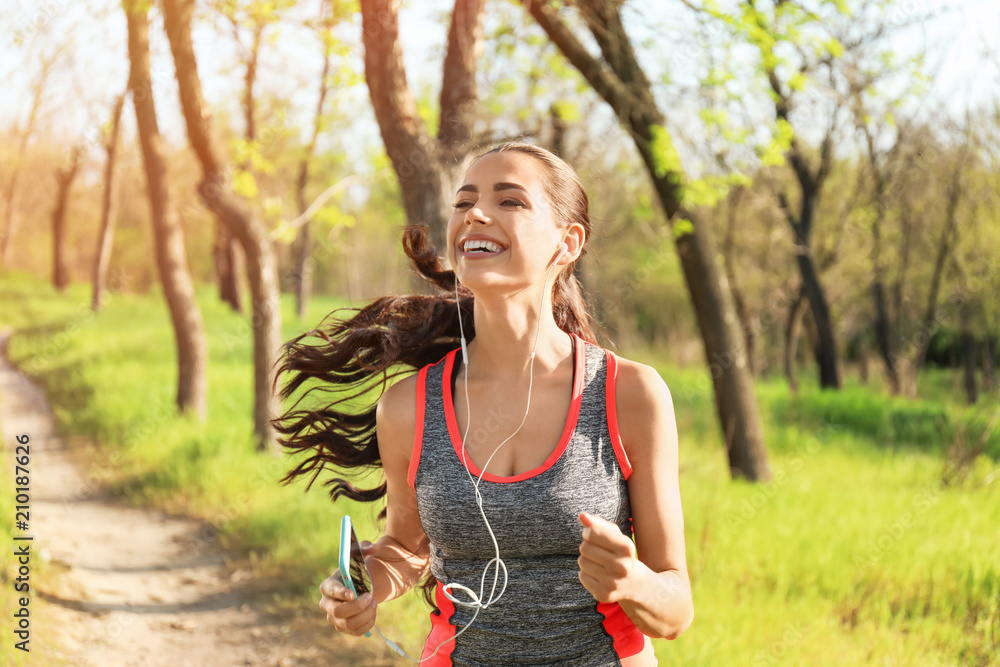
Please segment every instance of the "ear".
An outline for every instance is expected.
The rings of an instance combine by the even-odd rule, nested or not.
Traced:
[[[567,265],[578,259],[582,251],[586,236],[586,231],[584,227],[581,223],[575,222],[567,226],[563,231],[563,241],[567,246],[569,250],[563,256],[559,262],[560,265]]]

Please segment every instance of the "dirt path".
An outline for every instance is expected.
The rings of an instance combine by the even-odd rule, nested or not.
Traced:
[[[71,665],[85,667],[136,666],[214,666],[387,664],[353,638],[338,637],[318,610],[297,614],[268,612],[270,596],[254,580],[249,566],[223,551],[215,539],[205,539],[205,524],[198,520],[124,505],[89,477],[94,448],[85,441],[59,439],[53,433],[53,415],[42,389],[17,371],[5,355],[9,332],[0,331],[0,419],[5,444],[12,448],[16,434],[30,435],[31,478],[30,529],[34,557],[46,561],[61,573],[45,583],[56,590],[33,590],[32,639],[51,638],[55,644],[44,651]]]

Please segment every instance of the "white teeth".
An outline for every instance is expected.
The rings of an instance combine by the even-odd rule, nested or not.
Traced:
[[[503,249],[499,245],[491,241],[480,239],[466,240],[464,244],[464,249],[466,252],[478,249],[484,249],[490,252],[499,252]]]

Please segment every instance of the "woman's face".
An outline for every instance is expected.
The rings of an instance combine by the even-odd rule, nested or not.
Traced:
[[[477,160],[470,169],[453,202],[455,206],[448,225],[448,258],[461,283],[474,290],[483,287],[523,288],[541,281],[558,250],[564,231],[556,226],[551,208],[542,185],[541,165],[532,156],[511,152],[489,154]],[[466,242],[471,239],[489,240],[488,249],[473,245],[470,251]],[[558,265],[549,277],[553,277],[560,270]]]

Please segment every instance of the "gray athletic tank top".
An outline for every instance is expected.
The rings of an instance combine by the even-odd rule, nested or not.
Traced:
[[[430,543],[430,569],[437,582],[435,592],[436,609],[431,612],[432,627],[422,657],[428,657],[441,642],[448,640],[425,665],[507,666],[512,665],[573,665],[583,667],[622,665],[621,658],[652,650],[649,639],[639,631],[618,604],[599,603],[580,582],[578,561],[582,527],[577,516],[582,510],[617,524],[625,536],[632,536],[627,476],[632,472],[618,433],[613,392],[618,361],[613,353],[571,334],[574,346],[574,375],[572,401],[559,444],[541,467],[511,478],[486,473],[480,486],[485,510],[508,570],[508,585],[501,599],[479,613],[474,624],[456,637],[476,611],[449,601],[440,587],[455,581],[479,593],[484,568],[496,553],[476,504],[474,490],[460,456],[461,440],[452,400],[455,370],[461,362],[459,347],[438,362],[418,371],[416,430],[408,480],[415,490],[420,520]],[[489,599],[494,575],[491,567],[483,592],[483,602]],[[468,460],[473,479],[482,471]],[[461,591],[451,590],[456,599],[467,599]],[[502,589],[502,573],[495,592]]]

